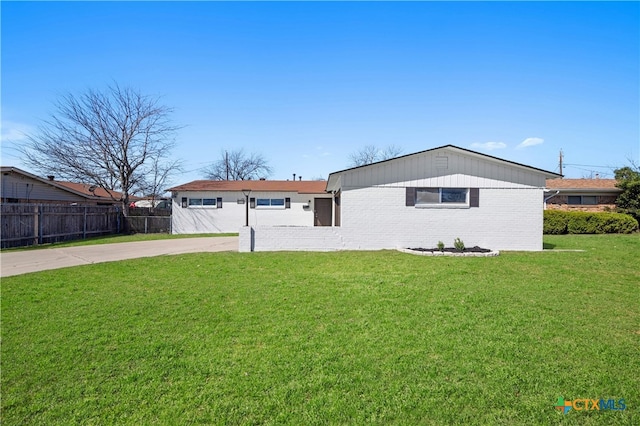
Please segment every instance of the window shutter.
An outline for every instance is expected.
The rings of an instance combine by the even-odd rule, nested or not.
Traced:
[[[287,197],[286,199],[285,197],[285,209],[290,209],[291,207],[291,198]]]
[[[223,204],[222,202],[222,198],[220,197],[218,197],[216,201],[217,205],[217,208],[222,208]]]
[[[255,200],[256,199],[252,197],[252,198],[249,199],[250,203],[250,208],[254,209],[256,204]]]
[[[415,206],[415,202],[416,188],[414,187],[407,187],[406,190],[406,201],[405,206]]]
[[[470,188],[470,197],[469,206],[472,207],[479,207],[479,188]]]

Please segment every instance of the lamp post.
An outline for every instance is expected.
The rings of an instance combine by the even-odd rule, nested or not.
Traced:
[[[244,194],[246,199],[245,202],[246,218],[245,222],[245,226],[249,227],[249,195],[251,192],[251,190],[249,189],[242,189],[242,193]]]

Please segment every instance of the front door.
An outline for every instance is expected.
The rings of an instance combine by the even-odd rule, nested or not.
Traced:
[[[332,206],[332,198],[314,198],[314,218],[315,216],[314,225],[317,226],[331,226],[331,222],[332,216],[331,212]]]

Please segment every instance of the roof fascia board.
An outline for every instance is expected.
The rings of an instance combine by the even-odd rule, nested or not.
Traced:
[[[545,189],[548,191],[559,191],[559,193],[615,193],[619,193],[624,192],[619,188],[553,188],[549,187]]]

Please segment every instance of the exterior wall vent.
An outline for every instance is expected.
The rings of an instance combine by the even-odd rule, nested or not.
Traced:
[[[435,163],[436,169],[444,169],[444,170],[448,169],[448,157],[444,156],[436,156],[435,159]]]

